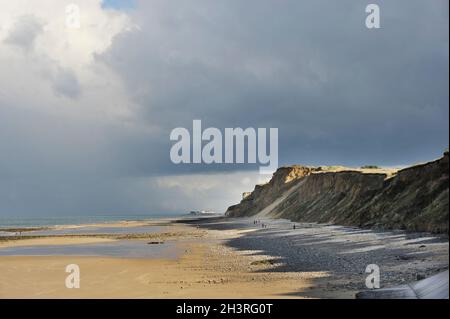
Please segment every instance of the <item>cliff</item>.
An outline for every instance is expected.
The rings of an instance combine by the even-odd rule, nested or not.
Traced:
[[[273,202],[278,197],[282,196],[283,193],[296,184],[299,179],[310,174],[315,168],[306,167],[306,166],[295,165],[288,167],[282,167],[277,170],[270,181],[266,184],[260,185],[256,185],[254,189],[251,193],[247,192],[243,194],[243,199],[239,204],[229,207],[226,213],[229,216],[251,216],[258,213]]]
[[[426,231],[439,233],[448,232],[449,194],[449,173],[448,151],[443,157],[435,161],[406,168],[398,171],[378,169],[351,169],[340,167],[310,167],[300,166],[282,167],[275,172],[270,182],[264,185],[259,185],[238,204],[228,208],[226,215],[231,217],[250,216],[289,218],[294,221],[329,223],[365,227],[396,229],[403,229],[413,231]]]

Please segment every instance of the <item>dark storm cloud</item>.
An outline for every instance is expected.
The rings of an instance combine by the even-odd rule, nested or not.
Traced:
[[[109,52],[98,58],[114,68],[126,83],[130,93],[140,106],[143,121],[161,126],[166,135],[176,126],[191,127],[193,119],[202,119],[205,126],[226,127],[278,127],[280,131],[280,163],[339,164],[355,165],[370,163],[385,165],[405,164],[438,156],[448,146],[448,4],[444,2],[402,1],[381,1],[381,30],[370,30],[365,27],[365,3],[352,1],[236,1],[208,1],[192,2],[139,1],[134,17],[141,30],[126,33],[118,37]],[[165,159],[170,143],[157,149]],[[175,169],[169,162],[158,169],[162,171]],[[196,169],[212,169],[202,165]],[[152,151],[152,158],[159,156]]]
[[[103,83],[91,82],[87,70],[62,67],[49,59],[39,65],[42,55],[32,51],[43,29],[38,20],[22,19],[8,29],[6,57],[11,48],[32,53],[21,54],[28,64],[22,68],[14,64],[10,70],[21,70],[11,78],[21,80],[21,94],[15,96],[0,86],[0,215],[37,215],[163,212],[210,208],[205,203],[216,205],[222,211],[239,199],[241,191],[251,190],[255,182],[235,183],[245,179],[244,175],[213,177],[195,175],[179,178],[180,173],[213,173],[258,167],[237,166],[175,165],[170,161],[170,131],[177,127],[192,128],[192,119],[201,119],[204,127],[279,127],[279,164],[344,165],[402,165],[436,158],[448,145],[448,1],[377,1],[381,9],[381,30],[368,30],[365,26],[365,3],[360,1],[234,0],[215,1],[207,0],[191,1],[141,0],[125,8],[135,28],[130,28],[116,37],[107,51],[96,55],[86,69],[101,70],[106,65],[125,86],[127,96],[120,100],[122,92],[110,97],[104,87],[116,81],[105,77]],[[109,109],[126,101],[133,100],[130,118],[109,120]],[[82,104],[86,96],[99,103],[100,115],[87,109],[98,105]],[[117,13],[117,1],[109,1],[106,8]],[[48,99],[52,102],[56,92],[56,105],[46,105]]]

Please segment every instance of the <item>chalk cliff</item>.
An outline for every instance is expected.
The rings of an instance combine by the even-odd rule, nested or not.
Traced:
[[[225,216],[235,217],[256,215],[270,217],[288,218],[294,221],[329,223],[365,227],[396,229],[404,229],[412,231],[427,231],[439,233],[448,232],[449,216],[449,166],[448,151],[442,158],[428,163],[417,165],[396,171],[373,168],[369,169],[351,169],[340,167],[309,167],[297,165],[279,168],[267,184],[256,186],[253,192],[245,196],[239,204],[229,207]]]

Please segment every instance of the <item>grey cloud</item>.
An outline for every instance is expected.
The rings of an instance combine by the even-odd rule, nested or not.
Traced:
[[[6,43],[11,44],[17,46],[26,51],[32,50],[35,40],[39,34],[43,31],[43,26],[41,22],[34,16],[30,15],[26,15],[18,18],[10,32],[5,40]]]
[[[81,89],[80,84],[76,76],[73,71],[65,69],[61,69],[59,68],[56,73],[52,80],[53,88],[57,94],[65,96],[74,99],[78,98],[81,94]]]

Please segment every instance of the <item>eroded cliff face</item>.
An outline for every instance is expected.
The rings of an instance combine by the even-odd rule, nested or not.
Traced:
[[[274,173],[272,179],[266,184],[260,185],[256,185],[252,193],[244,193],[242,201],[238,204],[229,207],[225,215],[232,217],[245,216],[251,216],[256,214],[269,205],[291,187],[294,186],[299,179],[310,174],[312,170],[317,170],[317,168],[313,168],[297,165],[287,167],[281,167]]]
[[[329,171],[323,168],[317,168],[297,166],[280,168],[273,176],[271,181],[267,184],[255,187],[255,190],[238,204],[231,207],[226,212],[226,216],[246,216],[261,215],[274,217],[287,218],[296,221],[328,223],[366,227],[398,229],[404,229],[413,231],[448,232],[449,211],[448,174],[449,169],[448,152],[443,157],[435,161],[401,170],[392,176],[382,171],[378,173],[352,170]]]

